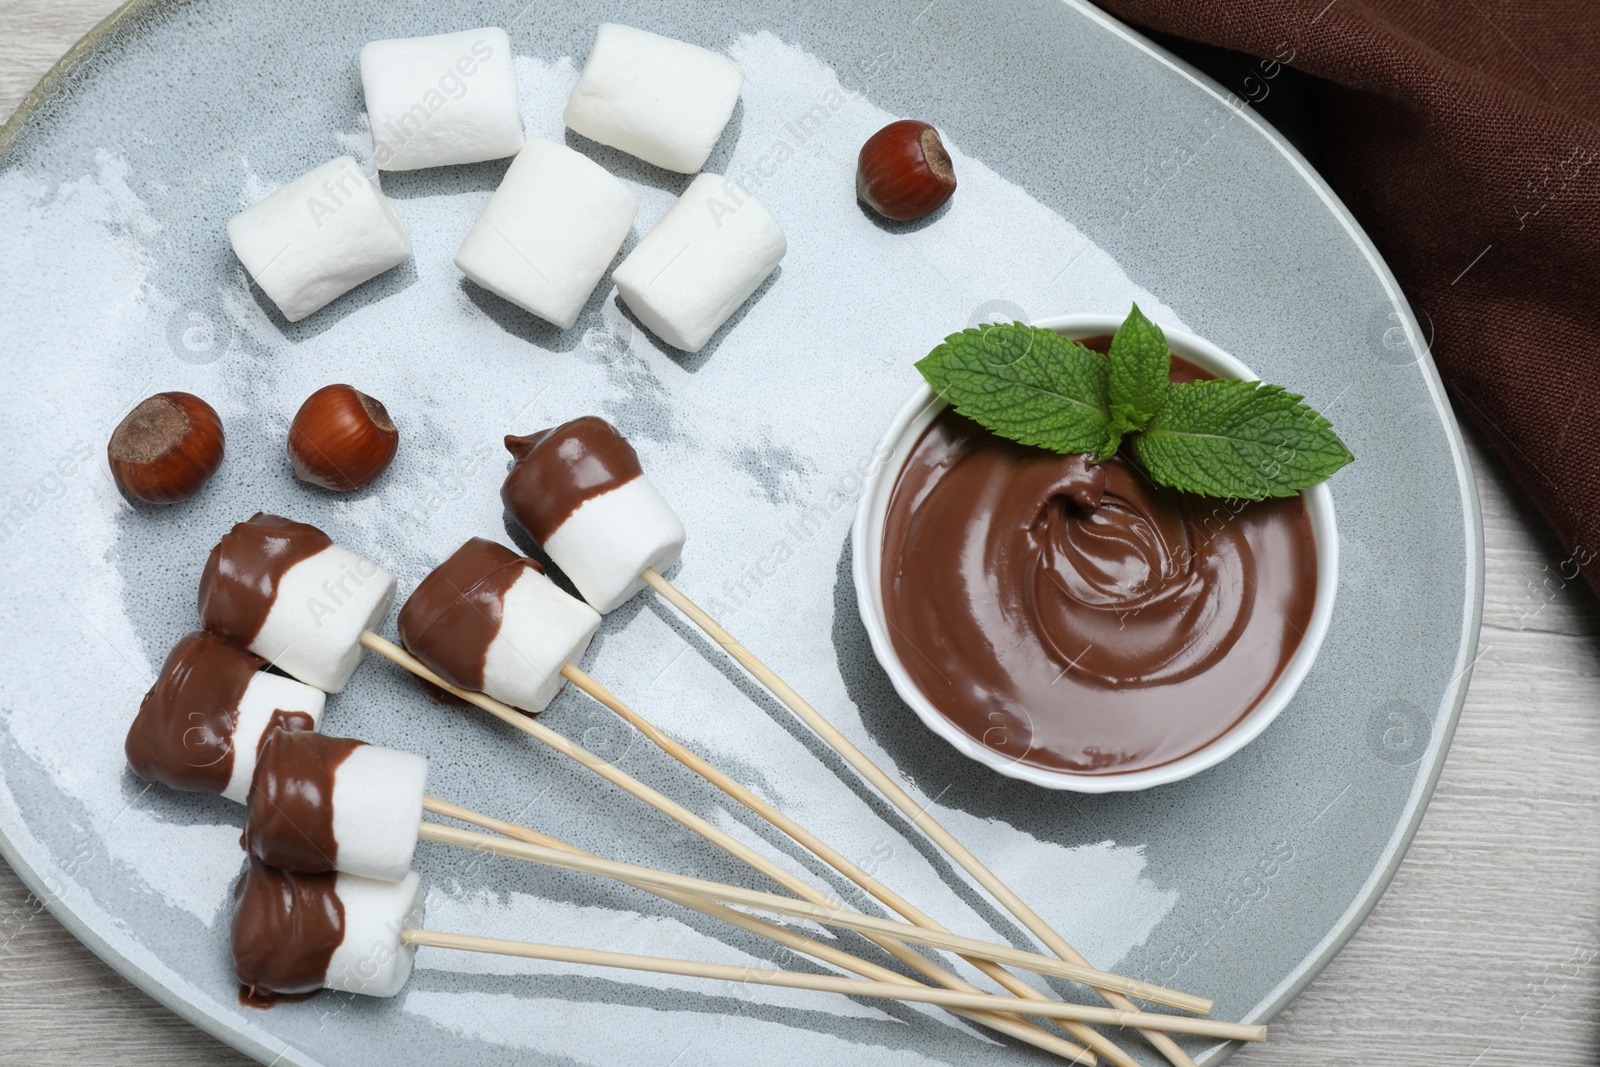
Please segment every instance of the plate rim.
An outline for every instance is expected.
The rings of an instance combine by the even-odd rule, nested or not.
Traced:
[[[1429,348],[1423,349],[1416,364],[1441,422],[1462,506],[1467,589],[1453,678],[1436,710],[1436,745],[1427,773],[1418,779],[1380,860],[1346,911],[1305,959],[1239,1020],[1251,1024],[1273,1020],[1321,972],[1360,929],[1395,876],[1415,836],[1438,783],[1460,719],[1476,661],[1484,604],[1485,564],[1481,508],[1474,473],[1459,426]],[[1276,151],[1314,193],[1360,251],[1412,339],[1423,336],[1409,302],[1372,240],[1333,190],[1292,144],[1251,109],[1234,106],[1219,84],[1187,62],[1085,0],[1057,0],[1101,30],[1123,40],[1224,106]],[[109,967],[166,1008],[223,1043],[264,1063],[292,1063],[308,1067],[324,1067],[287,1042],[274,1052],[245,1029],[200,1008],[107,941],[48,889],[0,824],[0,856],[57,921]],[[132,15],[156,16],[162,9],[178,6],[173,0],[127,0],[81,37],[42,77],[0,128],[0,160],[59,85]],[[1220,1064],[1238,1048],[1236,1042],[1211,1045],[1196,1058],[1201,1065]]]
[[[1382,860],[1340,919],[1295,971],[1245,1014],[1244,1021],[1255,1023],[1273,1019],[1324,969],[1364,923],[1394,877],[1411,844],[1432,797],[1449,752],[1470,685],[1482,624],[1485,566],[1481,510],[1476,480],[1460,429],[1429,348],[1422,350],[1417,365],[1441,421],[1463,507],[1466,560],[1467,593],[1453,680],[1437,709],[1437,747],[1427,774],[1418,780],[1407,803],[1406,813],[1384,851]],[[1234,108],[1235,114],[1277,151],[1318,196],[1368,262],[1412,338],[1423,337],[1407,298],[1371,239],[1331,187],[1287,139],[1250,109]],[[1060,0],[1063,4],[1163,64],[1224,105],[1230,104],[1219,84],[1182,59],[1084,0]],[[1222,1061],[1201,1056],[1202,1064]]]
[[[221,1017],[211,1015],[105,939],[46,885],[44,876],[22,857],[20,848],[12,842],[4,826],[0,824],[0,857],[52,917],[113,971],[179,1017],[228,1046],[263,1063],[290,1063],[303,1067],[325,1067],[285,1041],[283,1050],[275,1052],[246,1030],[226,1023]],[[53,95],[57,87],[131,15],[160,6],[170,0],[127,0],[97,23],[56,61],[0,127],[0,162],[22,131]]]

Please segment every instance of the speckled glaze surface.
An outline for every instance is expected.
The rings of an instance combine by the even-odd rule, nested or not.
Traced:
[[[399,575],[402,594],[469,535],[511,538],[499,502],[501,438],[592,411],[619,424],[691,531],[677,580],[885,766],[1098,965],[1215,996],[1218,1018],[1266,1021],[1311,978],[1368,912],[1408,844],[1448,746],[1475,647],[1481,574],[1476,502],[1454,427],[1414,323],[1370,244],[1299,158],[1213,87],[1091,9],[1056,3],[897,2],[375,5],[147,0],[129,8],[37,92],[0,138],[0,346],[11,400],[0,409],[0,841],[6,857],[66,924],[112,964],[177,1011],[266,1062],[335,1066],[371,1062],[900,1064],[1045,1059],[932,1009],[423,950],[403,995],[383,1001],[332,995],[262,1013],[238,1006],[225,942],[241,810],[220,799],[145,787],[122,762],[125,728],[172,641],[195,625],[195,586],[209,545],[258,507],[312,522]],[[1328,639],[1294,702],[1261,738],[1225,764],[1176,784],[1132,795],[1065,796],[985,772],[921,727],[874,661],[856,611],[848,527],[873,446],[914,382],[911,362],[947,332],[985,318],[1123,312],[1132,298],[1156,319],[1206,337],[1329,414],[1358,458],[1332,482],[1341,533],[1341,587]],[[511,32],[529,135],[561,138],[560,109],[599,21],[617,19],[728,52],[748,74],[741,105],[708,167],[741,178],[783,222],[791,248],[779,271],[699,355],[666,351],[626,316],[603,284],[572,331],[559,332],[463,281],[449,259],[504,170],[505,162],[383,176],[415,245],[415,259],[292,326],[247,282],[222,233],[228,216],[338,153],[371,156],[354,57],[363,41],[501,24]],[[1028,943],[1026,935],[663,604],[645,594],[608,617],[583,668],[955,929]],[[370,658],[329,706],[325,729],[429,755],[431,792],[620,859],[752,885],[733,862],[612,788],[480,714],[433,704],[398,670]],[[432,929],[803,969],[805,962],[629,889],[424,844],[418,854]],[[227,424],[228,459],[202,495],[167,509],[128,506],[112,487],[102,454],[110,429],[139,398],[169,388],[204,395]],[[295,482],[283,450],[289,420],[305,395],[345,380],[385,402],[403,433],[395,466],[370,488],[338,497]],[[962,182],[952,203],[926,223],[891,232],[865,215],[851,195],[857,145],[892,116],[938,124]],[[564,693],[543,720],[854,902],[860,898],[576,693]],[[628,250],[688,181],[567,135],[564,139],[627,180],[642,206]],[[1217,1063],[1229,1047],[1190,1041],[1201,1063]]]

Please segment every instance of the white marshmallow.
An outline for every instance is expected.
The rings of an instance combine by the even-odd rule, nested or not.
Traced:
[[[669,170],[693,174],[703,166],[735,110],[743,80],[742,71],[726,56],[685,42],[619,24],[605,23],[597,31],[595,42],[564,112],[564,124],[579,134]]]
[[[600,616],[590,606],[568,595],[546,576],[529,566],[504,594],[500,629],[486,651],[483,692],[504,702],[533,713],[544,710],[565,682],[560,672],[563,665],[581,660],[601,622]]]
[[[260,745],[276,711],[301,712],[312,718],[312,729],[319,729],[325,705],[325,693],[321,690],[294,680],[262,671],[253,676],[240,700],[231,741],[233,758],[229,782],[221,795],[242,804],[246,803]]]
[[[655,227],[645,236],[614,272],[613,280],[624,302],[646,327],[671,346],[696,353],[770,274],[786,252],[786,237],[769,210],[731,179],[707,173],[699,175]]]
[[[597,612],[604,614],[621,605],[645,586],[641,576],[648,567],[664,572],[678,561],[686,538],[685,526],[647,477],[640,475],[613,489],[584,501],[543,543],[543,548]]]
[[[359,65],[378,169],[398,171],[503,158],[516,153],[524,141],[512,48],[506,31],[495,26],[432,36],[374,41],[361,48]]]
[[[410,869],[421,825],[428,764],[425,758],[408,752],[364,744],[354,749],[335,770],[331,801],[333,837],[337,847],[337,864],[339,872],[388,881],[401,880]]]
[[[378,881],[341,873],[336,879],[334,891],[342,906],[344,918],[344,938],[331,955],[324,983],[327,988],[378,997],[391,997],[398,994],[410,976],[416,947],[401,939],[403,931],[420,927],[423,919],[423,896],[418,874],[408,871],[397,882]]]
[[[565,146],[542,140],[530,140],[518,155],[455,256],[455,265],[477,284],[561,328],[569,329],[629,233],[638,205],[623,183],[585,156]]]
[[[337,545],[331,545],[288,568],[280,580],[274,602],[250,649],[301,681],[330,693],[342,690],[360,660],[363,651],[358,641],[363,631],[376,628],[387,615],[394,596],[395,578],[384,569]]]
[[[234,251],[250,274],[290,322],[299,321],[353,288],[411,257],[410,239],[392,205],[349,156],[336,158],[282,187],[229,220],[227,229]]]

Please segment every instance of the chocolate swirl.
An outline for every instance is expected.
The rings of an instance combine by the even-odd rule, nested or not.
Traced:
[[[887,516],[882,573],[883,596],[893,644],[916,685],[947,718],[981,743],[1028,764],[1083,773],[1127,771],[1166,763],[1204,746],[1242,718],[1268,690],[1297,647],[1309,620],[1316,589],[1315,545],[1301,499],[1245,504],[1188,496],[1154,486],[1134,463],[1120,455],[1099,466],[1003,440],[948,409],[925,432],[902,471]],[[1174,359],[1174,380],[1193,380],[1201,372]]]
[[[1118,461],[1090,468],[1083,457],[1064,457],[1064,464],[1009,464],[1003,451],[972,459],[997,480],[1014,482],[996,502],[989,531],[995,579],[1007,613],[1026,612],[1054,661],[1107,688],[1140,687],[1180,681],[1213,667],[1235,643],[1249,619],[1255,601],[1237,592],[1257,585],[1255,558],[1237,523],[1225,525],[1206,535],[1181,494],[1154,486],[1130,463]],[[1097,502],[1086,508],[1081,504],[1083,483],[1094,483]],[[1005,530],[1022,531],[1020,538],[1006,537]]]
[[[547,540],[584,502],[639,477],[642,473],[637,454],[626,438],[607,421],[595,416],[585,416],[526,437],[506,436],[505,444],[515,460],[502,488],[502,501],[515,520],[540,544]]]
[[[248,521],[236,524],[214,547],[206,563],[199,586],[198,602],[203,628],[248,646],[256,639],[276,599],[279,582],[291,567],[333,545],[331,538],[316,527],[259,511]]]
[[[426,576],[403,606],[397,623],[404,646],[448,682],[463,689],[482,690],[487,653],[502,624],[504,595],[529,567],[542,572],[540,565],[493,541],[474,537]]]
[[[344,908],[335,891],[336,874],[300,874],[274,868],[252,857],[234,889],[235,904],[230,938],[241,1002],[253,1007],[268,1007],[278,999],[313,995],[323,987],[332,958],[345,936]]]
[[[327,872],[337,870],[338,844],[334,831],[334,786],[337,769],[364,742],[309,732],[281,732],[270,734],[261,748],[250,790],[242,843],[249,854],[272,866],[300,872]]]

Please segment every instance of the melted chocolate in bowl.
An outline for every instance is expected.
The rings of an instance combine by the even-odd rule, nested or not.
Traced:
[[[1255,502],[1219,500],[1178,493],[1155,486],[1124,453],[1101,465],[1005,441],[948,408],[925,430],[899,475],[885,521],[882,570],[884,612],[895,651],[921,692],[956,727],[991,749],[1027,765],[1082,774],[1111,774],[1152,768],[1197,751],[1239,723],[1271,688],[1306,634],[1317,589],[1317,560],[1310,518],[1302,498]],[[1211,376],[1174,355],[1172,381]],[[1103,351],[1109,337],[1083,342]]]

